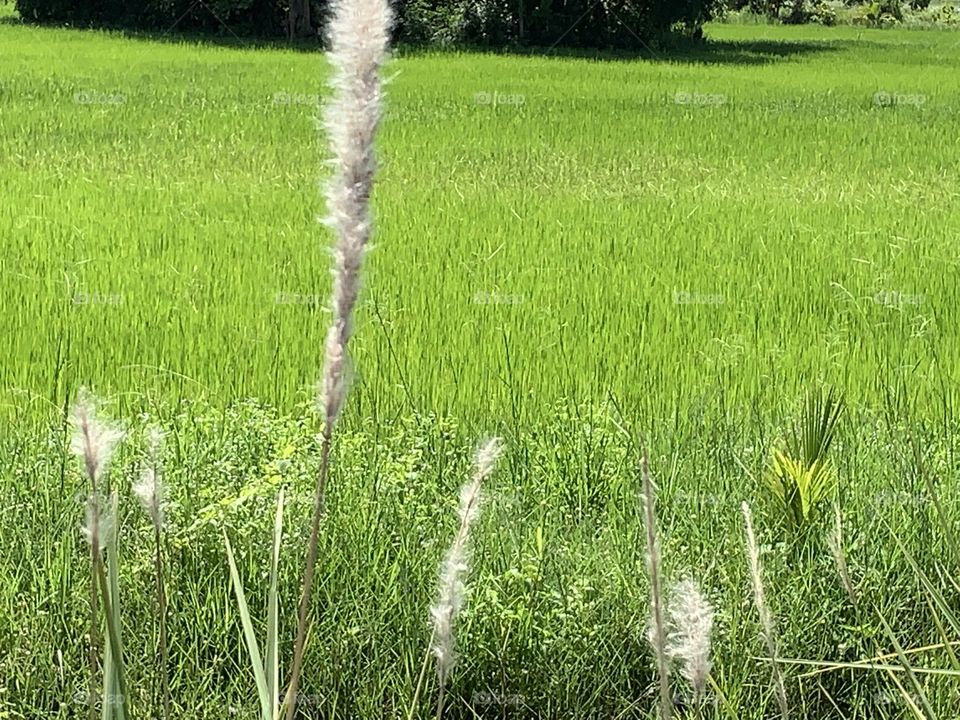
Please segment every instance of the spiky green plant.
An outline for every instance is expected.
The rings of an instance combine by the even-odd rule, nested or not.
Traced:
[[[828,453],[834,437],[837,423],[843,411],[844,400],[831,389],[825,396],[820,390],[808,394],[800,422],[794,428],[785,449],[774,448],[771,464],[764,477],[765,483],[781,511],[789,531],[794,535],[801,533],[808,527],[822,503],[832,495],[836,487],[837,473]]]

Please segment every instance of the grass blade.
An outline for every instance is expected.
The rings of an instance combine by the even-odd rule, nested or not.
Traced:
[[[113,660],[112,667],[116,692],[120,702],[110,702],[116,711],[116,715],[122,720],[129,716],[125,676],[120,639],[120,620],[118,612],[114,610],[108,593],[109,585],[102,562],[97,566],[97,573],[102,597],[107,629],[107,641],[112,646]]]
[[[263,720],[273,720],[271,703],[265,671],[256,637],[253,628],[243,587],[240,579],[231,545],[224,530],[224,538],[232,582],[237,600],[237,604],[249,657],[253,671],[261,708],[261,716]]]
[[[883,616],[878,613],[879,618],[888,637],[892,643],[902,666],[915,690],[926,715],[926,720],[938,720],[938,716],[930,705],[922,686],[913,670],[903,649],[897,640],[892,629]],[[899,682],[895,681],[904,697],[908,700],[912,708],[916,713],[916,707],[915,703]],[[893,672],[890,677],[894,677]]]
[[[279,717],[279,668],[278,645],[278,569],[282,530],[284,499],[284,493],[281,488],[278,496],[275,520],[270,573],[270,583],[268,597],[268,617],[266,655],[266,669],[268,684],[268,693],[271,704],[271,716],[274,720]]]

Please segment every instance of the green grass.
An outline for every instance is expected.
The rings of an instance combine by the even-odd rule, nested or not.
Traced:
[[[955,229],[960,223],[952,177],[960,80],[953,33],[721,26],[709,28],[717,49],[693,57],[638,61],[463,54],[406,56],[394,62],[381,148],[383,170],[375,199],[378,230],[355,347],[358,376],[354,401],[361,414],[440,410],[464,417],[534,416],[558,399],[621,396],[630,406],[669,414],[723,391],[730,404],[771,408],[815,376],[842,384],[855,402],[878,408],[886,389],[911,384],[931,403],[956,399],[958,282]],[[318,54],[148,42],[104,34],[6,27],[0,146],[2,258],[3,333],[11,352],[1,367],[5,407],[22,416],[36,397],[56,399],[81,382],[129,400],[203,397],[217,404],[253,395],[289,408],[316,380],[325,322],[327,233],[313,219],[324,211],[317,187],[323,150],[310,104],[274,104],[278,93],[306,102],[323,92],[325,65]],[[876,93],[922,98],[922,104],[879,107]],[[477,105],[476,94],[523,97],[522,105]],[[77,104],[78,92],[122,97],[122,104]],[[884,292],[902,293],[903,305],[874,302]],[[720,105],[677,104],[678,92],[694,102],[722,98]],[[708,304],[676,304],[678,292]]]
[[[302,688],[326,717],[402,717],[429,637],[426,613],[472,443],[481,432],[501,432],[509,447],[476,538],[476,572],[459,642],[464,657],[450,681],[450,717],[552,717],[643,717],[655,709],[654,666],[642,638],[647,611],[635,456],[617,425],[643,432],[650,443],[668,577],[694,573],[718,608],[714,677],[741,718],[758,720],[775,707],[748,590],[738,502],[753,502],[784,657],[849,662],[892,648],[877,617],[853,612],[822,542],[797,553],[785,544],[761,479],[771,448],[812,384],[830,384],[846,393],[848,409],[833,446],[852,574],[864,608],[880,611],[905,649],[939,640],[914,563],[932,578],[957,559],[941,532],[907,434],[915,433],[947,517],[956,522],[960,291],[957,118],[960,107],[958,36],[948,32],[710,25],[710,49],[642,58],[404,52],[392,63],[375,206],[378,226],[354,344],[357,378],[336,455],[317,575],[316,620]],[[143,454],[142,426],[155,419],[169,431],[171,688],[179,718],[254,717],[259,704],[233,600],[221,529],[227,527],[259,637],[264,631],[271,518],[279,486],[287,488],[286,537],[280,571],[282,661],[288,660],[317,454],[315,420],[304,412],[321,363],[329,273],[318,181],[325,149],[313,123],[327,68],[317,52],[166,41],[0,23],[0,301],[0,508],[0,718],[66,718],[85,715],[85,580],[80,471],[66,457],[61,410],[80,384],[93,385],[135,429],[115,465],[114,484],[125,494]],[[121,519],[123,633],[133,716],[146,717],[152,666],[151,530],[127,497]],[[848,670],[801,681],[791,669],[786,680],[796,716],[866,718],[907,717],[890,678]],[[957,699],[949,678],[926,677],[925,695],[944,718]],[[912,556],[899,553],[887,522]]]

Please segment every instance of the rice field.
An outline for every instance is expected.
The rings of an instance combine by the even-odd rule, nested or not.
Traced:
[[[853,662],[890,652],[946,642],[960,591],[951,575],[959,558],[943,523],[958,520],[957,402],[960,398],[960,145],[960,51],[953,31],[710,25],[707,49],[631,56],[398,51],[390,66],[374,207],[377,225],[351,348],[356,373],[334,459],[303,684],[303,717],[406,718],[429,635],[427,614],[472,448],[483,434],[503,435],[507,447],[476,535],[471,591],[458,636],[461,659],[450,681],[447,717],[655,718],[657,672],[644,636],[649,603],[635,437],[645,438],[657,487],[664,571],[671,580],[696,576],[716,610],[712,677],[719,690],[701,716],[758,720],[778,713],[746,564],[740,501],[753,504],[793,717],[866,718],[955,717],[960,703],[956,656],[940,647],[918,655],[919,690],[902,673],[839,667],[813,676],[803,662]],[[286,542],[280,574],[281,638],[292,638],[318,451],[312,402],[328,321],[330,233],[320,223],[326,142],[316,126],[329,69],[319,52],[18,25],[5,7],[0,17],[0,294],[0,597],[0,718],[66,718],[86,716],[86,546],[82,536],[84,477],[69,455],[64,412],[81,385],[93,387],[130,429],[110,472],[112,485],[126,494],[146,453],[145,427],[156,422],[168,433],[171,686],[177,718],[256,718],[257,703],[227,571],[221,529],[229,530],[256,615],[265,604],[272,510],[278,487],[287,490]],[[860,604],[851,606],[825,541],[830,512],[799,557],[787,544],[760,477],[811,387],[843,390],[848,403],[834,450],[850,568]],[[133,704],[145,718],[155,696],[149,523],[125,500],[120,516],[124,621]],[[427,696],[415,716],[433,716]]]

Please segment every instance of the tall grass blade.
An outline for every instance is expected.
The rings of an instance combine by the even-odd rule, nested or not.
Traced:
[[[938,720],[938,716],[931,706],[921,684],[896,636],[884,617],[878,612],[878,616],[886,634],[892,643],[902,666],[908,677],[926,714],[925,720]],[[898,682],[901,692],[916,711],[915,703]]]
[[[121,623],[119,603],[113,600],[119,596],[116,556],[114,552],[114,562],[110,563],[110,576],[109,580],[102,561],[97,563],[97,573],[106,623],[108,644],[111,656],[111,671],[109,680],[105,679],[105,685],[114,689],[112,695],[103,699],[105,704],[110,704],[114,710],[114,716],[122,720],[130,718],[123,651],[121,639]],[[115,490],[111,496],[111,503],[115,514],[119,498]],[[114,532],[111,542],[116,551],[116,533]]]
[[[254,632],[242,583],[240,579],[231,545],[224,529],[224,537],[232,583],[235,593],[243,631],[254,676],[261,708],[261,720],[273,720],[273,704],[269,695],[269,687],[258,643]]]
[[[284,493],[282,488],[278,496],[275,518],[270,574],[270,584],[268,594],[268,611],[266,661],[266,668],[268,684],[268,692],[271,702],[271,720],[279,718],[279,664],[278,641],[278,570],[282,531],[284,500]]]
[[[120,640],[119,626],[120,610],[118,568],[118,533],[116,529],[110,534],[103,556],[107,569],[109,603],[104,605],[115,618],[118,630],[116,636],[117,658],[114,657],[114,642],[108,640],[104,653],[104,666],[103,670],[104,690],[101,700],[101,716],[103,720],[111,720],[115,717],[124,719],[123,706],[117,704],[118,696],[121,693],[118,664],[122,662],[122,648],[119,644]],[[113,518],[117,518],[118,504],[118,497],[115,490],[110,499],[111,506],[110,513]],[[108,633],[109,640],[112,636]]]

